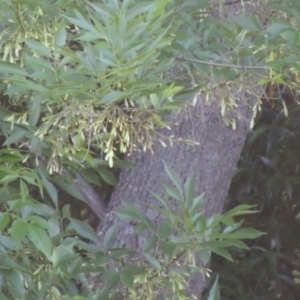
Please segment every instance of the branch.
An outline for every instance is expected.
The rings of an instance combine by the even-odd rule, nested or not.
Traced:
[[[72,183],[73,188],[77,190],[81,195],[84,199],[87,204],[98,217],[100,219],[102,219],[106,212],[106,202],[100,194],[96,192],[96,191],[89,182],[88,182],[80,175],[79,172],[75,172],[75,178]],[[23,148],[27,149],[31,152],[31,147],[27,141],[24,138],[19,144],[19,148]],[[69,171],[63,167],[62,170],[56,173],[62,178],[65,179]],[[34,153],[41,161],[46,162],[46,158],[41,154]]]
[[[179,56],[175,57],[176,60],[183,61],[191,62],[203,64],[211,66],[228,68],[243,69],[243,70],[250,69],[259,69],[268,70],[270,69],[266,66],[261,66],[239,65],[234,65],[226,64],[211,62],[195,59],[191,59],[183,57],[177,57]]]
[[[100,219],[102,219],[106,212],[106,203],[105,201],[84,178],[77,172],[73,187],[82,195],[86,202],[92,210],[99,218]]]

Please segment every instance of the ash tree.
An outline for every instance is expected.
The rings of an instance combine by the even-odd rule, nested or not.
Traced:
[[[261,98],[266,84],[296,85],[298,81],[298,29],[296,25],[300,6],[294,0],[282,5],[274,2],[165,0],[150,1],[101,1],[38,0],[34,1],[1,1],[1,20],[0,65],[1,87],[0,127],[2,147],[0,151],[1,212],[0,216],[1,298],[7,299],[199,299],[209,271],[209,258],[211,251],[231,261],[227,247],[248,248],[242,239],[259,237],[262,233],[244,226],[234,217],[255,212],[250,205],[241,205],[221,215],[227,192],[248,131],[253,127],[255,118],[262,104]],[[75,217],[73,212],[85,203],[92,209],[97,235],[84,216]],[[220,299],[216,281],[212,286],[210,299]]]

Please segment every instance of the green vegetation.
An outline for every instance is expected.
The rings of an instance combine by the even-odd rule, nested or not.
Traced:
[[[239,203],[253,204],[261,212],[253,217],[247,216],[244,223],[269,234],[246,244],[250,247],[250,251],[240,251],[236,249],[230,252],[234,258],[234,262],[226,262],[216,257],[213,264],[222,284],[223,299],[286,299],[291,300],[300,298],[300,263],[299,248],[300,244],[299,235],[299,211],[300,207],[299,196],[299,147],[300,135],[299,120],[300,108],[297,102],[299,100],[297,90],[289,91],[282,89],[268,96],[274,98],[275,105],[271,106],[266,103],[254,129],[249,135],[245,144],[240,161],[238,170],[233,180],[229,195],[230,207]],[[289,114],[285,116],[283,107],[276,105],[276,100],[285,101]]]
[[[146,230],[152,232],[139,262],[131,263],[129,249],[111,249],[119,229],[115,225],[105,233],[103,248],[96,246],[97,235],[85,216],[76,217],[73,212],[86,201],[99,218],[103,213],[102,207],[96,212],[94,195],[106,185],[115,186],[117,181],[113,167],[126,168],[129,164],[122,161],[123,155],[139,150],[151,149],[154,141],[166,145],[174,142],[174,136],[160,136],[158,129],[175,126],[164,122],[163,116],[174,110],[184,109],[188,105],[194,105],[199,94],[204,98],[203,105],[209,105],[214,97],[218,98],[222,118],[225,123],[235,129],[237,116],[234,109],[248,100],[237,98],[237,90],[256,96],[257,101],[253,105],[253,120],[261,108],[260,87],[269,83],[275,86],[282,84],[292,89],[299,84],[299,29],[297,24],[300,8],[296,1],[283,5],[275,3],[264,9],[257,8],[255,16],[227,14],[228,6],[208,1],[181,0],[133,1],[104,0],[100,1],[42,0],[0,0],[0,141],[0,299],[154,299],[162,296],[167,299],[191,299],[184,292],[187,280],[193,273],[208,273],[207,269],[196,264],[196,255],[205,265],[211,252],[232,261],[232,256],[227,248],[248,249],[242,239],[252,239],[263,235],[258,230],[242,226],[244,221],[236,220],[236,216],[253,213],[252,205],[243,204],[223,214],[206,218],[200,211],[204,195],[195,197],[192,176],[184,184],[172,169],[164,165],[172,184],[164,187],[166,198],[153,195],[159,203],[155,208],[164,218],[159,227],[130,204],[130,199],[126,199],[123,210],[117,213],[119,217],[136,222],[136,233]],[[216,280],[209,294],[209,300],[220,298]],[[288,198],[293,194],[293,182],[285,181],[284,189]],[[180,204],[181,212],[175,214],[170,204],[173,200]],[[212,17],[221,9],[225,19]],[[105,205],[105,194],[95,198]],[[265,155],[262,163],[270,164],[271,158]],[[287,115],[288,109],[283,101],[279,101]],[[83,189],[93,191],[90,198]],[[194,143],[188,140],[181,142]]]

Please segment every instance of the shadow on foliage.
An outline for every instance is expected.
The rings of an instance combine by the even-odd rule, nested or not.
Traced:
[[[280,86],[276,89],[269,90],[267,85],[267,94],[271,97],[267,100],[263,98],[263,108],[252,131],[248,136],[239,162],[238,169],[232,181],[228,199],[228,210],[239,203],[255,204],[260,213],[247,216],[244,224],[255,228],[268,234],[247,243],[250,250],[232,250],[233,262],[227,261],[217,256],[213,256],[211,267],[213,271],[219,274],[222,299],[246,299],[253,300],[258,299],[263,300],[280,299],[289,300],[300,299],[300,236],[299,231],[300,219],[300,107],[297,102],[295,93]]]

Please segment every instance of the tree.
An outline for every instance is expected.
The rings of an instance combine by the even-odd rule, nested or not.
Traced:
[[[175,169],[182,179],[187,178],[190,174],[194,174],[196,185],[196,194],[205,193],[205,204],[203,209],[208,217],[222,212],[228,190],[253,116],[252,107],[257,99],[253,99],[256,95],[250,95],[244,92],[237,92],[235,96],[237,100],[237,108],[230,117],[235,121],[234,130],[224,123],[224,116],[220,111],[220,101],[227,101],[219,94],[223,92],[228,93],[229,98],[234,96],[224,89],[216,92],[209,90],[210,96],[209,106],[201,93],[201,82],[193,94],[195,105],[189,106],[183,111],[174,114],[165,121],[169,124],[176,124],[171,131],[164,129],[159,132],[163,136],[173,135],[178,141],[173,146],[155,145],[152,151],[135,153],[127,158],[135,167],[121,172],[118,185],[112,195],[109,205],[109,211],[119,211],[122,207],[122,200],[127,201],[142,211],[158,225],[161,221],[161,215],[156,211],[150,208],[151,204],[155,204],[156,200],[149,190],[159,195],[163,194],[161,183],[167,183],[167,177],[163,169],[163,160],[167,161],[170,166]],[[117,243],[119,247],[124,246],[135,249],[143,249],[147,240],[147,235],[135,234],[134,229],[136,224],[124,221],[120,222],[116,215],[108,213],[100,225],[99,231],[104,233],[112,224],[119,223],[121,228],[118,237]],[[199,284],[199,277],[196,277],[190,287],[199,299],[203,284]],[[198,62],[194,63],[186,58],[189,63],[186,67],[192,69],[199,68]],[[187,144],[185,140],[199,142],[195,144]],[[240,10],[241,6],[234,5],[234,9]],[[191,46],[191,53],[196,53]],[[220,28],[217,24],[215,30]],[[244,85],[243,79],[240,84]],[[217,32],[213,31],[212,36]],[[212,22],[217,22],[215,18]],[[233,46],[228,44],[229,48]],[[211,81],[209,84],[214,85]]]
[[[100,287],[107,281],[99,294],[100,298],[111,296],[113,288],[122,283],[118,296],[126,287],[133,296],[135,292],[134,280],[150,282],[148,274],[161,275],[161,285],[157,297],[162,297],[163,288],[168,287],[171,292],[184,300],[185,280],[199,265],[193,263],[191,236],[172,236],[172,241],[167,237],[175,228],[187,235],[188,230],[203,238],[201,260],[208,263],[209,250],[231,259],[225,248],[230,246],[245,247],[239,238],[256,237],[259,233],[250,229],[240,230],[241,222],[235,223],[232,216],[242,213],[250,213],[247,205],[222,216],[211,216],[216,213],[221,213],[229,186],[248,128],[252,126],[255,115],[259,109],[262,86],[270,81],[274,84],[284,82],[286,72],[297,75],[295,32],[282,6],[274,5],[283,21],[272,22],[260,7],[261,16],[229,15],[230,11],[239,12],[241,6],[201,1],[162,0],[154,2],[128,1],[78,2],[58,0],[50,3],[41,0],[36,3],[12,2],[2,3],[2,36],[0,69],[3,90],[0,129],[5,148],[0,150],[4,163],[1,170],[2,194],[5,202],[1,216],[1,228],[5,235],[2,254],[6,261],[7,292],[14,298],[20,297],[26,286],[30,286],[30,297],[67,298],[80,293],[75,283],[80,282],[89,290],[84,273],[101,274]],[[99,178],[113,185],[116,181],[109,167],[125,165],[118,160],[123,152],[130,154],[129,158],[137,167],[121,172],[119,184],[111,198],[110,207],[118,210],[121,198],[129,202],[118,215],[132,222],[122,223],[119,238],[115,215],[105,212],[105,202],[90,185],[99,183]],[[97,238],[88,224],[77,220],[71,215],[69,206],[59,201],[58,191],[87,202],[102,220],[100,230],[104,231],[101,249],[72,237],[73,233],[96,243]],[[188,259],[190,270],[177,269],[177,281],[165,283],[168,274],[160,273],[160,257],[155,256],[155,241],[159,237],[166,265]],[[164,182],[162,158],[166,160],[166,170],[174,186],[165,185],[163,190],[179,204],[174,206],[174,213],[154,206],[146,188],[156,193],[156,199],[162,203],[160,184]],[[131,265],[122,257],[132,253],[127,249],[110,249],[112,245],[123,246],[136,242],[133,249],[140,250],[146,240],[149,253],[143,253],[152,267],[151,272],[141,272],[138,261],[131,254]],[[139,234],[138,241],[132,233],[133,226],[140,232],[150,229],[157,234],[154,238]],[[40,258],[30,265],[28,256],[19,254],[22,248]],[[173,219],[161,224],[155,209]],[[190,292],[200,297],[201,286],[191,285]],[[176,249],[187,246],[182,257],[174,259]],[[194,173],[196,184],[196,197],[191,196],[194,189],[190,173]],[[199,211],[204,196],[206,219]],[[20,258],[15,266],[12,257],[16,251]],[[24,277],[24,264],[33,276]],[[185,181],[183,194],[179,177]],[[110,264],[121,268],[106,270]],[[198,226],[205,228],[200,235]],[[174,167],[179,176],[167,165]],[[173,147],[163,147],[171,142]],[[186,222],[177,226],[182,219]],[[87,295],[92,298],[93,290]],[[135,152],[140,149],[149,151]]]

